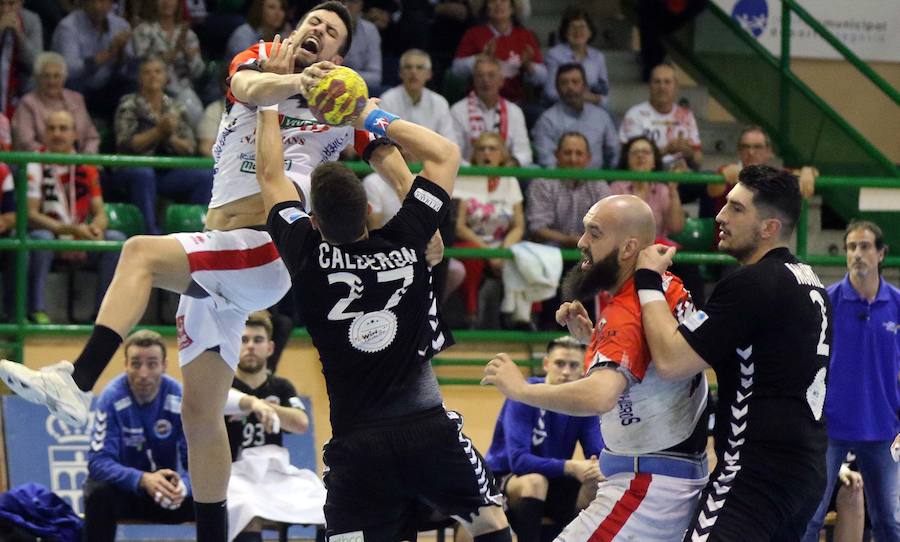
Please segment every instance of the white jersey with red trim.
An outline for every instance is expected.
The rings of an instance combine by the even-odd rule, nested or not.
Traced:
[[[226,105],[212,150],[214,161],[214,180],[209,208],[215,208],[260,192],[256,176],[256,141],[257,107],[236,101],[229,87],[226,99]],[[284,150],[285,172],[291,180],[307,179],[315,167],[324,162],[337,160],[340,153],[346,146],[353,143],[355,130],[351,127],[332,126],[318,122],[308,108],[304,99],[298,95],[279,103],[279,116]],[[228,79],[241,69],[259,70],[259,45],[254,45],[232,59]],[[270,50],[272,44],[266,43],[266,49]]]

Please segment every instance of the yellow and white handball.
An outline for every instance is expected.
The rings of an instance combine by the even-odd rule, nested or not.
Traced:
[[[337,126],[344,126],[352,124],[358,117],[365,106],[368,99],[368,88],[362,77],[350,68],[338,66],[327,73],[309,93],[309,108],[318,121]]]

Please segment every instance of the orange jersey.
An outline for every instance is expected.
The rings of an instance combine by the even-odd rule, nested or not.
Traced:
[[[589,373],[593,368],[611,363],[627,370],[638,381],[642,381],[651,361],[651,356],[643,331],[640,304],[634,285],[633,278],[629,278],[616,295],[612,297],[602,310],[599,322],[595,325],[586,354],[585,363]],[[686,313],[693,309],[690,293],[685,289],[680,278],[668,272],[663,276],[663,285],[667,302],[679,323]]]

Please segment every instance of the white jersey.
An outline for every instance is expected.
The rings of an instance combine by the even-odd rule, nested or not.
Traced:
[[[616,407],[601,416],[601,430],[606,449],[619,454],[637,455],[660,452],[673,447],[688,439],[703,416],[707,400],[708,386],[704,373],[684,380],[666,381],[658,376],[643,334],[640,307],[633,279],[629,279],[603,309],[600,320],[593,333],[587,354],[588,371],[609,367],[624,373],[630,385],[618,399]],[[680,279],[668,273],[663,277],[667,303],[679,321],[693,312],[692,302]]]
[[[662,149],[680,136],[690,142],[693,147],[699,150],[701,143],[697,123],[691,110],[676,104],[669,113],[658,113],[649,102],[643,102],[630,108],[626,113],[619,130],[620,141],[624,144],[630,139],[639,136],[645,136],[652,140],[658,148]]]
[[[237,101],[229,90],[212,153],[214,160],[214,178],[210,208],[216,208],[237,200],[261,192],[256,177],[256,142],[257,108]],[[337,160],[341,151],[355,140],[353,127],[332,126],[318,122],[308,108],[303,98],[298,95],[279,103],[279,115],[284,149],[285,171],[291,180],[308,179],[313,169],[324,162]],[[240,69],[255,69],[259,64],[259,45],[254,45],[236,56],[232,61],[229,76],[233,75]]]

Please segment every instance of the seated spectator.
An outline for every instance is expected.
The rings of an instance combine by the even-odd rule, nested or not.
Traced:
[[[585,101],[586,86],[584,68],[579,64],[574,63],[560,66],[556,76],[556,84],[561,100],[545,111],[539,118],[532,131],[539,162],[543,167],[556,167],[556,157],[554,152],[563,133],[575,131],[583,134],[587,139],[593,152],[590,168],[611,168],[618,162],[619,144],[614,122],[607,111],[596,105]]]
[[[770,165],[774,157],[774,153],[771,140],[767,133],[759,126],[752,125],[744,128],[739,136],[737,151],[739,159],[737,163],[724,166],[719,171],[725,179],[725,184],[707,184],[707,193],[712,201],[712,209],[705,216],[715,216],[725,204],[727,195],[738,182],[738,175],[744,167],[754,165]],[[818,170],[810,166],[805,166],[798,169],[787,169],[798,176],[802,195],[806,198],[812,197],[814,190],[815,180],[818,175]]]
[[[5,115],[0,115],[0,150],[7,151],[12,148],[12,136],[10,122]]]
[[[290,381],[270,374],[267,370],[267,360],[273,353],[275,344],[272,340],[273,326],[268,313],[264,311],[250,314],[243,333],[239,360],[232,387],[246,395],[240,401],[242,410],[249,411],[244,415],[233,415],[226,419],[233,460],[255,461],[256,456],[268,458],[272,447],[283,448],[283,436],[280,430],[302,434],[309,428],[309,419],[302,402]],[[235,469],[229,489],[229,539],[238,542],[260,542],[263,520],[283,517],[285,509],[271,500],[272,488],[259,484],[260,477],[234,482],[243,477],[242,469]],[[324,504],[324,487],[315,475],[306,471],[310,476],[291,476],[283,472],[272,473],[279,479],[279,491],[289,494],[296,505],[291,510],[294,522],[325,523],[321,509]],[[321,494],[321,499],[309,499],[310,493],[305,488]],[[284,487],[289,477],[294,488]],[[276,513],[271,516],[266,515],[267,509]],[[310,514],[312,508],[318,509]]]
[[[203,113],[203,105],[194,88],[194,82],[203,75],[205,69],[197,36],[183,19],[183,0],[150,0],[155,8],[150,19],[135,27],[133,37],[134,55],[141,60],[152,57],[160,58],[166,66],[168,75],[166,89],[167,93],[175,97],[181,106],[190,124],[197,125]]]
[[[433,10],[431,0],[365,0],[365,18],[374,24],[381,34],[380,48],[383,68],[382,85],[388,87],[395,86],[400,83],[397,74],[399,70],[399,58],[406,51],[413,48],[425,50],[430,42],[429,27]]]
[[[53,34],[51,48],[64,57],[68,70],[67,86],[81,93],[85,96],[89,111],[104,115],[109,113],[119,97],[131,87],[127,72],[133,53],[131,42],[131,27],[128,22],[111,12],[113,0],[85,0],[83,7],[70,13],[59,24]]]
[[[84,539],[93,542],[115,541],[118,521],[129,518],[157,523],[176,524],[194,520],[190,481],[187,471],[187,448],[181,420],[182,387],[179,382],[165,374],[167,366],[166,346],[159,334],[149,330],[140,330],[131,334],[124,342],[125,373],[112,380],[100,394],[95,413],[92,441],[88,454],[88,477],[84,486],[84,504],[85,508]]]
[[[77,141],[77,151],[84,154],[95,154],[99,151],[100,137],[88,112],[82,95],[75,91],[64,88],[67,76],[67,68],[64,59],[59,53],[48,51],[40,53],[35,61],[34,72],[36,76],[37,85],[35,90],[25,95],[20,102],[12,119],[13,145],[16,150],[37,151],[41,149],[45,138],[47,117],[50,113],[62,110],[69,112],[75,121]]]
[[[247,22],[236,28],[229,38],[226,47],[225,60],[230,62],[236,55],[260,41],[271,42],[276,34],[280,34],[284,37],[288,36],[292,29],[287,23],[286,16],[287,0],[253,0],[247,14]]]
[[[510,177],[460,177],[455,184],[453,196],[459,202],[456,226],[457,246],[483,248],[507,248],[522,240],[525,230],[522,195],[517,179]],[[503,258],[463,260],[467,276],[460,287],[467,314],[467,320],[480,328],[499,328],[499,306],[502,295],[501,275]],[[475,142],[471,162],[477,166],[503,166],[509,164],[509,156],[500,134],[485,131]],[[480,295],[486,272],[490,277],[490,286]],[[488,302],[479,298],[495,296],[499,292],[497,299]]]
[[[643,102],[632,107],[627,111],[619,130],[621,144],[637,136],[646,136],[659,148],[663,159],[662,169],[669,169],[682,157],[690,169],[699,169],[702,159],[701,144],[696,120],[689,108],[676,103],[678,89],[674,68],[667,64],[661,64],[652,70],[649,86],[650,96],[649,101]]]
[[[179,105],[164,93],[166,82],[165,64],[157,58],[152,57],[143,61],[139,70],[139,92],[123,96],[115,115],[115,127],[117,148],[120,153],[129,154],[167,156],[190,156],[196,153],[195,136]],[[156,198],[159,193],[182,203],[207,204],[211,194],[212,170],[196,169],[162,169],[157,171],[149,167],[122,168],[117,174],[117,178],[127,183],[132,201],[143,213],[147,230],[151,235],[160,233],[156,218]]]
[[[0,111],[8,118],[12,118],[19,98],[29,86],[36,55],[44,49],[43,30],[39,16],[35,13],[22,7],[22,0],[4,0],[0,5],[0,58],[5,59],[0,65]]]
[[[473,69],[473,90],[464,98],[453,105],[450,110],[453,120],[462,156],[467,158],[473,155],[473,143],[483,132],[497,132],[504,142],[512,159],[511,164],[524,166],[533,164],[532,151],[523,112],[517,105],[500,96],[500,89],[503,82],[500,63],[495,57],[481,55],[476,59]]]
[[[608,96],[609,91],[608,74],[604,55],[600,50],[589,45],[596,33],[596,28],[588,13],[582,8],[570,5],[563,12],[558,32],[559,43],[548,50],[545,63],[547,67],[548,75],[544,89],[545,98],[555,103],[560,97],[556,87],[556,71],[561,66],[573,63],[580,64],[584,70],[587,87],[584,92],[584,101],[596,105],[601,105]]]
[[[597,459],[603,448],[599,416],[577,417],[544,410],[507,399],[501,409],[495,428],[491,445],[484,459],[499,482],[507,499],[510,524],[520,542],[541,542],[542,538],[542,519],[549,516],[553,521],[553,536],[558,535],[597,494],[598,483],[603,479]],[[528,382],[555,385],[580,379],[583,373],[585,346],[571,337],[566,336],[551,340],[542,363],[546,377],[529,377]],[[573,459],[575,446],[580,443],[586,459]]]
[[[363,6],[363,0],[343,0],[343,4],[347,7],[353,19],[352,44],[344,59],[342,64],[357,71],[367,84],[371,96],[376,96],[381,93],[382,77],[382,51],[381,36],[375,24],[361,17]]]
[[[449,110],[449,104],[444,97],[426,87],[432,76],[430,55],[420,49],[412,49],[405,52],[400,59],[400,78],[403,84],[386,91],[381,97],[381,108],[399,116],[404,119],[426,127],[453,141],[458,140]]]
[[[658,241],[668,239],[670,234],[677,234],[684,228],[685,218],[677,188],[677,182],[657,182],[617,181],[610,184],[610,189],[613,194],[633,194],[644,200],[652,208],[656,224]],[[616,169],[642,172],[663,171],[660,151],[648,136],[637,136],[623,144],[621,158]]]
[[[464,35],[459,45],[452,67],[454,73],[460,76],[468,76],[472,74],[477,56],[481,54],[494,57],[500,61],[503,84],[500,93],[504,97],[519,104],[526,99],[525,81],[538,88],[542,88],[547,76],[547,69],[543,62],[539,43],[531,31],[521,26],[515,14],[514,0],[486,0],[482,13],[488,22],[471,28]]]
[[[27,166],[29,222],[34,229],[28,234],[32,239],[47,240],[58,238],[73,238],[79,240],[125,240],[125,235],[121,231],[107,229],[108,218],[105,212],[98,171],[95,166],[32,163]],[[96,313],[112,277],[119,258],[119,251],[71,251],[57,252],[42,250],[32,250],[29,298],[29,309],[34,323],[50,323],[45,311],[45,285],[53,260],[57,256],[66,261],[78,263],[87,261],[98,267],[98,280],[94,309]],[[54,153],[76,154],[75,122],[68,111],[55,111],[48,116],[46,124],[46,151]]]
[[[584,216],[593,204],[610,194],[609,184],[605,181],[583,180],[533,179],[527,189],[526,222],[530,236],[536,241],[565,248],[575,248],[584,230],[580,217]],[[560,137],[556,149],[556,163],[559,168],[587,169],[591,161],[591,151],[587,138],[579,132],[567,132]]]

